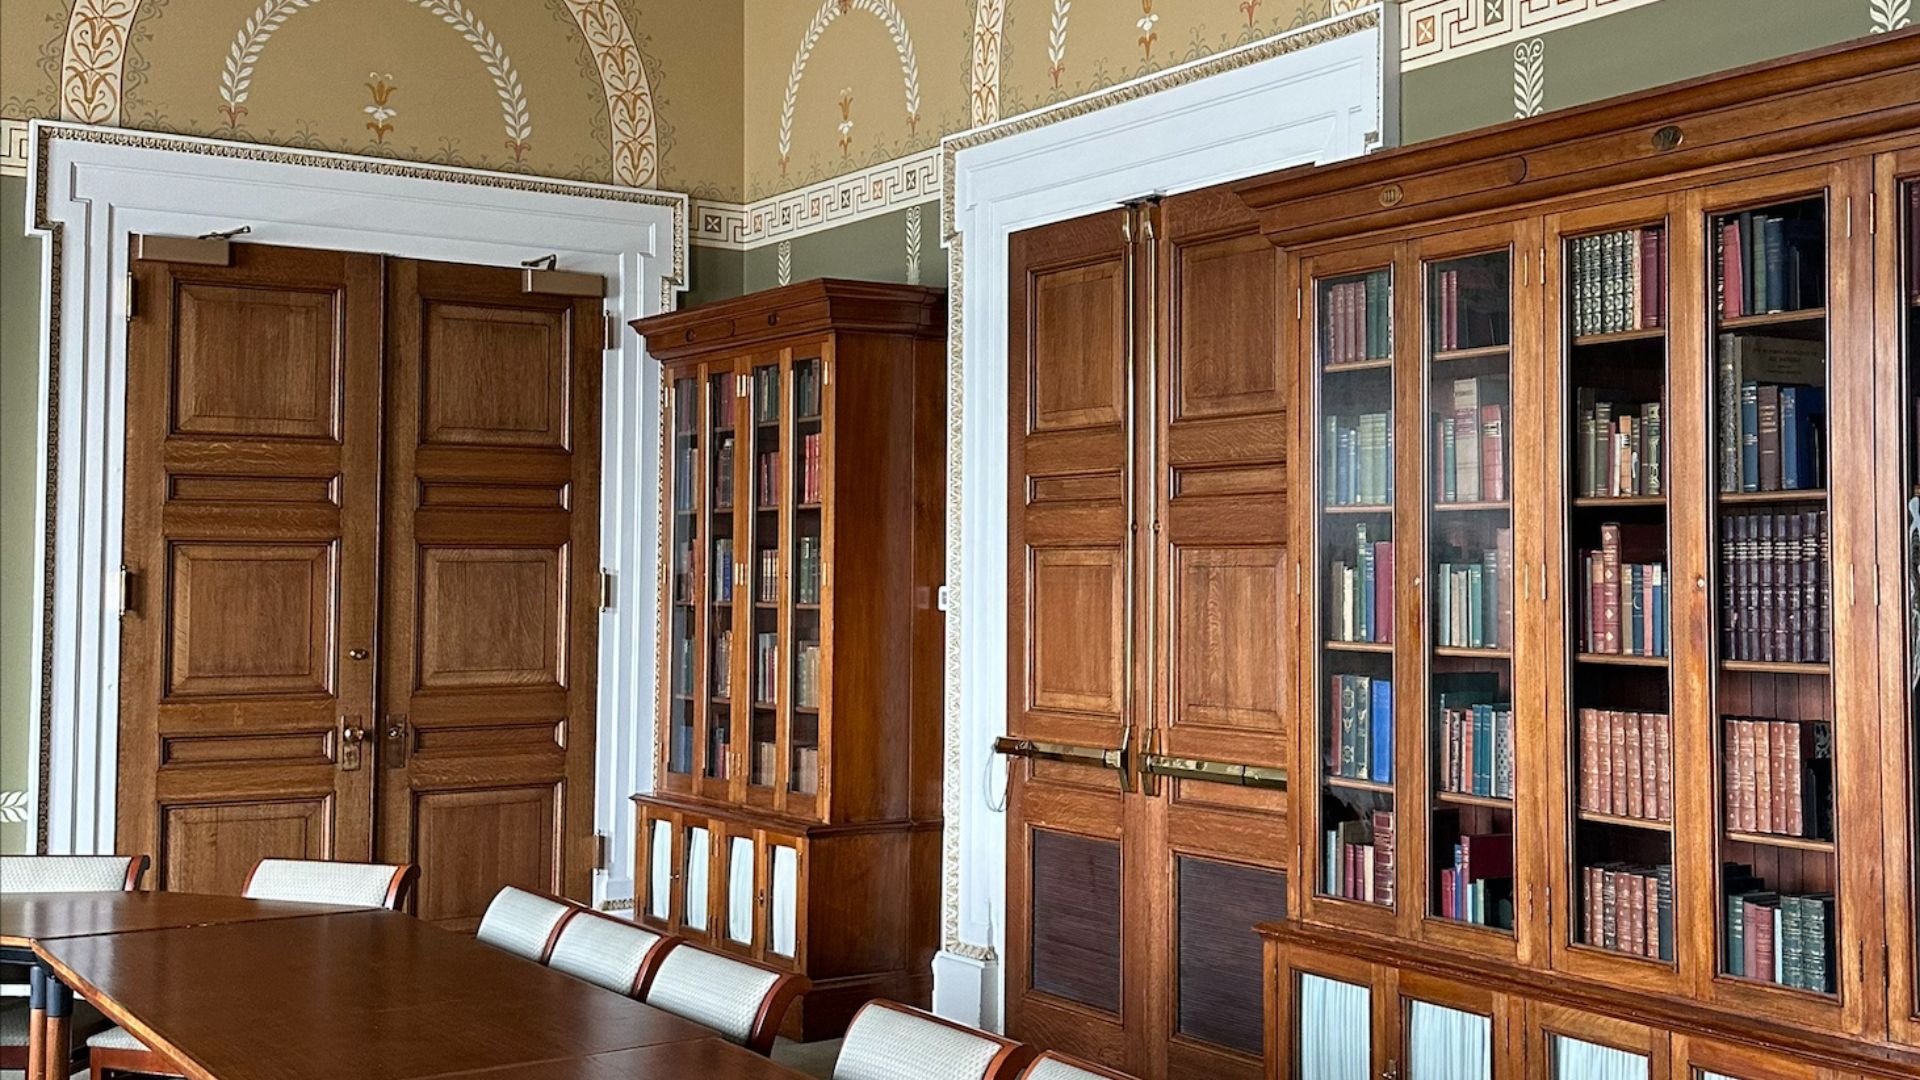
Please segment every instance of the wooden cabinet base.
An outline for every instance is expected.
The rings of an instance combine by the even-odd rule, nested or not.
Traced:
[[[827,825],[669,796],[637,796],[636,921],[710,948],[805,973],[813,987],[790,1012],[781,1034],[804,1042],[839,1036],[860,1006],[877,997],[925,1007],[931,1000],[931,964],[938,940],[940,821],[900,821],[853,825]]]

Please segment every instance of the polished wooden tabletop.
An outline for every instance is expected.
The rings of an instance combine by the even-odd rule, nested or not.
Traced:
[[[807,1080],[805,1075],[721,1039],[711,1038],[698,1041],[656,1045],[567,1059],[446,1074],[432,1080],[575,1080],[774,1080]]]
[[[60,979],[138,1037],[202,1080],[339,1080],[408,1080],[549,1063],[653,1045],[711,1040],[712,1030],[399,913],[367,910],[311,917],[39,940],[34,949]],[[627,1072],[628,1077],[702,1076],[703,1070],[672,1064],[657,1072]],[[694,1046],[692,1057],[747,1055]],[[777,1073],[735,1072],[715,1075],[781,1076]]]
[[[113,891],[107,892],[8,893],[0,896],[0,945],[23,948],[33,942],[72,937],[282,919],[360,910],[328,905],[253,900],[234,896],[161,892]]]

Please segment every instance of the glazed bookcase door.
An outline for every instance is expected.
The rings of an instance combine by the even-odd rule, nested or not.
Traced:
[[[716,852],[724,847],[714,823],[707,818],[676,814],[677,828],[676,847],[679,878],[677,883],[678,915],[676,919],[678,932],[692,941],[704,942],[717,939],[720,926],[716,906]]]
[[[1278,1076],[1284,1080],[1371,1080],[1402,1075],[1395,1015],[1397,972],[1347,957],[1294,948],[1277,948],[1270,1007],[1282,1052]]]
[[[1412,1080],[1518,1080],[1523,1074],[1520,1024],[1515,1021],[1520,1011],[1507,995],[1415,972],[1401,971],[1395,976],[1394,1040],[1403,1078]]]
[[[1419,722],[1409,729],[1412,766],[1401,787],[1420,812],[1402,816],[1401,847],[1414,875],[1406,902],[1421,913],[1421,934],[1431,940],[1508,957],[1530,956],[1541,902],[1539,788],[1531,734],[1541,729],[1534,627],[1537,621],[1536,576],[1538,457],[1513,450],[1540,445],[1537,340],[1538,299],[1537,228],[1529,222],[1457,232],[1422,242],[1417,251],[1421,364],[1413,395],[1402,397],[1401,442],[1421,471],[1405,491],[1420,507],[1406,531],[1418,618],[1401,654],[1416,665],[1400,682]]]
[[[737,690],[743,657],[741,629],[746,599],[742,594],[740,477],[742,469],[739,375],[731,364],[711,363],[703,367],[704,397],[701,514],[701,557],[707,569],[702,611],[703,659],[700,684],[695,691],[697,729],[695,733],[696,791],[707,798],[724,798],[733,787],[737,763],[735,751],[740,702]]]
[[[778,751],[779,808],[793,817],[824,817],[827,780],[823,768],[831,717],[831,657],[824,644],[832,634],[830,566],[833,512],[832,487],[832,418],[831,341],[818,341],[788,349],[790,440],[790,461],[787,467],[787,586],[781,638],[787,643],[786,707],[783,712]]]
[[[1804,1061],[1746,1047],[1676,1034],[1671,1037],[1674,1080],[1852,1080],[1852,1075]]]
[[[1877,370],[1876,427],[1879,435],[1875,489],[1880,623],[1880,701],[1886,860],[1889,1020],[1893,1038],[1920,1044],[1920,890],[1915,886],[1920,845],[1920,408],[1915,407],[1920,395],[1920,149],[1908,149],[1876,160],[1875,313]]]
[[[804,953],[805,937],[799,930],[806,925],[807,903],[805,841],[793,835],[762,831],[760,835],[760,870],[762,901],[760,906],[761,942],[760,958],[769,963],[804,971],[806,960]]]
[[[1868,210],[1866,165],[1846,164],[1779,174],[1694,192],[1689,224],[1709,246],[1708,284],[1696,301],[1706,306],[1704,374],[1710,377],[1706,547],[1713,554],[1709,736],[1715,797],[1704,818],[1714,823],[1695,857],[1716,874],[1710,909],[1693,917],[1717,929],[1709,987],[1714,1000],[1759,1014],[1858,1032],[1878,1001],[1884,958],[1863,941],[1883,917],[1873,890],[1880,857],[1878,787],[1844,778],[1878,776],[1873,680],[1835,675],[1871,670],[1873,598],[1857,589],[1860,569],[1871,571],[1871,487],[1861,484],[1829,486],[1829,478],[1872,476],[1870,337],[1872,310],[1870,244],[1853,240]]]
[[[1396,842],[1402,806],[1398,784],[1406,755],[1399,736],[1404,703],[1392,692],[1402,677],[1395,646],[1407,633],[1408,615],[1396,601],[1410,575],[1395,554],[1407,517],[1395,496],[1408,478],[1395,449],[1396,405],[1408,381],[1394,363],[1397,346],[1409,340],[1405,329],[1411,309],[1397,288],[1404,278],[1404,248],[1384,246],[1312,256],[1298,263],[1297,276],[1311,300],[1299,339],[1299,370],[1313,391],[1300,434],[1314,470],[1295,473],[1297,535],[1312,538],[1302,586],[1309,660],[1301,680],[1301,710],[1314,735],[1298,741],[1293,804],[1300,854],[1295,906],[1309,919],[1343,921],[1381,931],[1392,930],[1405,903]]]
[[[1550,1080],[1667,1080],[1671,1077],[1669,1037],[1665,1032],[1618,1019],[1539,1002],[1525,1004],[1526,1023],[1525,1050],[1530,1075]]]
[[[755,829],[732,823],[716,823],[718,904],[716,909],[715,942],[724,951],[751,958],[758,956],[759,946],[761,885],[758,837]]]
[[[747,563],[749,613],[746,618],[746,706],[738,712],[744,729],[736,751],[740,766],[734,789],[735,799],[755,808],[772,809],[779,789],[781,728],[790,699],[786,686],[788,651],[786,600],[789,586],[786,537],[790,504],[787,465],[791,458],[790,372],[785,351],[756,357],[746,365],[747,421],[745,441],[748,475],[744,552]]]
[[[640,842],[638,850],[635,905],[636,921],[654,930],[669,933],[677,932],[683,905],[680,888],[683,879],[680,868],[684,857],[677,847],[679,840],[679,815],[669,812],[643,807],[640,816]]]
[[[661,673],[666,720],[662,727],[658,779],[663,791],[686,793],[694,788],[702,713],[698,678],[702,665],[700,602],[705,590],[700,569],[703,563],[700,521],[704,413],[701,372],[697,366],[669,372],[665,426],[668,433],[667,473],[662,502],[666,550],[668,603],[663,606]],[[730,575],[733,561],[729,558],[717,571]]]
[[[1546,290],[1544,323],[1548,416],[1544,445],[1544,535],[1550,540],[1542,578],[1546,716],[1546,809],[1553,965],[1561,970],[1635,988],[1680,993],[1690,984],[1692,927],[1683,901],[1689,890],[1708,887],[1697,868],[1676,857],[1675,829],[1692,820],[1676,813],[1674,795],[1705,768],[1685,747],[1673,719],[1704,715],[1704,681],[1678,674],[1677,657],[1698,659],[1695,628],[1705,613],[1692,583],[1705,571],[1696,515],[1669,513],[1673,492],[1698,490],[1697,457],[1672,449],[1697,444],[1704,420],[1697,409],[1676,417],[1670,402],[1699,400],[1705,386],[1695,365],[1673,363],[1674,344],[1698,329],[1692,308],[1675,313],[1672,297],[1690,294],[1700,254],[1692,231],[1672,229],[1672,204],[1663,196],[1550,216],[1545,223]]]

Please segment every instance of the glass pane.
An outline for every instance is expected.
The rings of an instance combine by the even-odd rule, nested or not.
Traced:
[[[755,559],[753,599],[754,668],[748,782],[755,787],[771,787],[776,781],[782,655],[779,611],[784,582],[780,539],[786,488],[781,466],[783,425],[782,371],[778,363],[758,365],[752,371],[752,389],[754,493],[751,543]]]
[[[1836,865],[1832,808],[1832,699],[1829,668],[1830,549],[1824,397],[1829,339],[1825,306],[1827,206],[1823,195],[1711,217],[1717,297],[1713,358],[1716,512],[1717,674],[1715,684],[1719,863],[1722,974],[1824,994],[1836,984],[1834,956]]]
[[[792,364],[795,451],[791,468],[793,506],[789,627],[793,644],[791,683],[789,790],[811,796],[818,791],[820,714],[823,700],[821,639],[823,504],[825,481],[822,361],[817,358],[802,358]]]
[[[1738,1080],[1740,1079],[1708,1070],[1699,1070],[1697,1069],[1693,1071],[1698,1080]]]
[[[686,883],[683,924],[692,929],[707,930],[708,924],[709,870],[711,865],[710,832],[705,826],[691,826],[686,829],[686,864],[683,876]]]
[[[723,781],[729,776],[728,751],[731,739],[733,667],[733,599],[736,563],[734,529],[735,454],[733,373],[723,372],[709,376],[709,421],[712,433],[707,476],[707,535],[710,552],[708,602],[708,752],[705,775]]]
[[[1667,232],[1663,222],[1568,238],[1563,241],[1565,398],[1561,403],[1562,474],[1567,494],[1561,556],[1570,718],[1565,756],[1573,777],[1572,882],[1576,916],[1568,940],[1646,960],[1674,962],[1672,748],[1667,555],[1669,541],[1665,426],[1668,395]]]
[[[672,830],[670,822],[657,819],[651,822],[649,844],[650,856],[648,914],[656,920],[666,920],[670,914],[672,867]]]
[[[1513,926],[1514,715],[1512,706],[1514,565],[1510,451],[1507,436],[1511,420],[1510,337],[1511,254],[1504,249],[1425,265],[1426,478],[1427,490],[1428,732],[1431,798],[1427,914],[1509,932]]]
[[[1406,1052],[1411,1080],[1491,1080],[1493,1073],[1491,1017],[1454,1009],[1415,999],[1410,1004]]]
[[[731,837],[728,844],[727,931],[729,940],[741,944],[751,944],[753,939],[754,880],[755,856],[752,839],[745,837]]]
[[[1297,989],[1300,1030],[1297,1034],[1299,1076],[1307,1080],[1371,1080],[1371,988],[1335,980],[1308,973],[1300,974]]]
[[[669,706],[670,712],[667,771],[684,775],[692,770],[696,680],[695,603],[698,584],[695,541],[697,526],[696,493],[699,433],[698,383],[692,378],[674,379],[670,407],[673,436],[671,525],[672,579],[668,637],[669,659]]]
[[[1553,1080],[1648,1080],[1650,1072],[1648,1059],[1644,1056],[1555,1034],[1552,1039]]]
[[[1395,804],[1393,778],[1396,742],[1392,686],[1394,620],[1392,270],[1385,268],[1316,281],[1320,485],[1317,548],[1321,605],[1319,685],[1327,691],[1317,710],[1323,771],[1319,804],[1322,845],[1317,891],[1324,895],[1393,907],[1395,886]]]
[[[771,850],[768,948],[775,954],[788,957],[795,956],[797,931],[797,850],[787,845],[774,845]]]

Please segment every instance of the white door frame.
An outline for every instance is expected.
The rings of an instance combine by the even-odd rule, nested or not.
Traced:
[[[595,828],[609,838],[611,868],[594,876],[598,904],[632,898],[632,793],[651,787],[658,571],[659,370],[625,322],[671,308],[685,278],[687,198],[672,193],[36,120],[30,134],[28,230],[42,236],[41,499],[38,513],[43,617],[36,630],[34,743],[41,757],[29,774],[44,850],[55,854],[114,850],[119,680],[118,589],[122,522],[128,241],[131,233],[195,234],[247,225],[246,241],[503,266],[554,253],[561,268],[601,274],[609,281],[606,307],[622,328],[604,357],[601,565],[614,576],[614,604],[600,622]]]
[[[950,341],[947,547],[947,722],[942,949],[935,961],[935,1008],[944,1015],[997,1029],[1002,1023],[1006,906],[1004,773],[991,744],[1006,729],[1007,669],[1008,345],[1008,236],[1016,231],[1096,212],[1141,195],[1184,191],[1292,166],[1340,160],[1392,141],[1391,23],[1373,6],[1352,10],[1281,36],[946,141],[950,277],[962,299]]]

